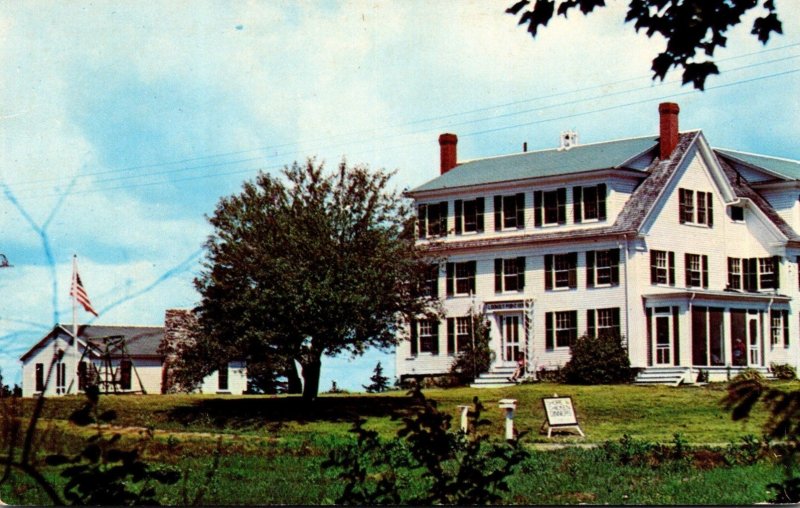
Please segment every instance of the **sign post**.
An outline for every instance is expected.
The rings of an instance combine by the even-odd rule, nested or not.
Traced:
[[[542,401],[546,415],[546,419],[541,428],[542,433],[547,427],[547,437],[551,438],[553,429],[570,429],[575,430],[583,437],[585,437],[578,423],[573,406],[571,397],[560,397],[556,394],[552,397],[543,397]]]
[[[499,407],[505,410],[506,414],[505,427],[505,440],[514,440],[514,429],[513,424],[514,412],[516,408],[517,399],[500,399],[499,402]]]

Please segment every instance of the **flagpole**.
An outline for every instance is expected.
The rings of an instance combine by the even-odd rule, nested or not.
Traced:
[[[72,294],[72,316],[73,320],[72,325],[72,330],[74,345],[73,353],[74,363],[74,376],[73,380],[77,380],[78,372],[78,336],[77,313],[77,299],[75,294]],[[73,261],[72,288],[74,288],[76,283],[77,269],[77,255],[73,254]],[[70,381],[70,390],[74,381]],[[76,384],[76,392],[77,390],[77,382]],[[75,293],[72,290],[71,293]]]

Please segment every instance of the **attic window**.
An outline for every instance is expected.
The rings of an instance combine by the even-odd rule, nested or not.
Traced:
[[[732,221],[737,222],[744,222],[744,208],[740,206],[730,206],[730,216]]]

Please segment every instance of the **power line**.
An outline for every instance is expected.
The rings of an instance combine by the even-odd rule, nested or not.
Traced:
[[[188,163],[213,158],[217,158],[248,153],[270,151],[320,141],[327,141],[372,131],[372,129],[364,129],[325,137],[265,146],[257,148],[217,153],[171,161],[143,164],[117,169],[111,169],[81,174],[78,178],[87,178],[94,176]],[[516,101],[438,116],[424,118],[386,126],[389,129],[415,125],[509,107],[588,91],[600,88],[606,88],[627,82],[639,80],[650,76],[638,76],[633,78],[629,78],[556,93],[548,95],[524,99]],[[770,52],[781,51],[800,46],[800,42],[774,48],[770,48],[717,60],[721,62],[739,59]],[[538,108],[495,115],[488,118],[499,118],[518,115],[543,109],[560,107],[581,101],[577,100]],[[724,72],[731,72],[798,57],[792,56],[781,59],[755,63],[750,65],[729,69]],[[57,177],[23,182],[17,185],[37,184],[53,181],[58,181],[62,179]],[[483,117],[458,123],[448,124],[445,128],[479,122],[487,118]],[[652,88],[648,86],[615,92],[611,95],[617,95]],[[232,162],[237,163],[258,160],[262,157],[255,157]],[[218,166],[221,164],[195,166],[199,169]],[[658,83],[656,87],[678,82],[674,81]],[[401,134],[406,135],[432,130],[427,128],[425,131],[414,131]],[[144,174],[166,174],[170,171]],[[135,175],[135,179],[145,175]],[[182,168],[175,171],[183,171]],[[377,139],[384,139],[389,136]]]

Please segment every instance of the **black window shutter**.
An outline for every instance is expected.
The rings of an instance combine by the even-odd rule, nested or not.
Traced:
[[[779,280],[780,266],[780,256],[773,256],[772,260],[773,266],[773,273],[774,273],[773,277],[774,283],[773,288],[777,290],[780,286]]]
[[[783,331],[784,347],[788,348],[790,344],[789,335],[789,323],[788,310],[782,310],[783,327]]]
[[[668,254],[668,261],[669,283],[671,286],[675,286],[675,254],[671,250]]]
[[[621,326],[620,317],[620,307],[616,307],[612,309],[612,315],[613,325],[618,328],[622,327]]]
[[[650,259],[651,275],[651,284],[657,284],[657,260],[656,251],[651,251]]]
[[[749,266],[748,283],[749,284],[748,291],[758,291],[758,258],[751,258],[747,260]]]
[[[553,317],[553,313],[548,311],[545,315],[546,330],[545,341],[546,342],[545,346],[548,351],[554,349],[554,338]]]
[[[672,310],[672,318],[674,345],[674,365],[680,365],[680,348],[679,325],[679,307],[673,305]]]
[[[517,277],[518,281],[518,289],[523,291],[525,284],[526,257],[518,257],[516,262],[517,262],[518,273]]]
[[[470,294],[476,294],[476,273],[477,261],[469,261],[469,282]]]
[[[539,228],[542,224],[542,213],[543,199],[543,195],[542,191],[534,191],[534,226]]]
[[[427,205],[421,203],[418,207],[418,211],[417,215],[418,219],[418,237],[422,239],[426,237],[427,221]]]
[[[440,208],[440,235],[444,237],[448,235],[448,202],[444,201],[439,204]]]
[[[566,224],[566,188],[557,188],[557,216],[559,224]]]
[[[707,222],[709,227],[713,227],[713,198],[712,193],[708,192],[706,197],[707,213]]]
[[[438,298],[439,294],[439,277],[440,267],[438,263],[431,265],[431,277],[432,281],[430,287],[431,298]]]
[[[549,254],[544,256],[545,270],[545,290],[551,290],[553,286],[553,254]]]
[[[573,189],[573,207],[574,223],[582,223],[582,186],[574,186]]]
[[[410,338],[411,348],[411,356],[417,356],[418,352],[418,345],[417,320],[411,320],[410,327],[410,332],[411,340]]]
[[[484,215],[485,209],[484,200],[483,196],[476,199],[476,229],[478,233],[484,232]]]
[[[598,220],[606,220],[607,216],[606,207],[606,199],[607,187],[605,183],[601,184],[598,184],[597,188],[598,210]]]
[[[495,276],[495,292],[502,292],[503,288],[503,259],[496,258],[494,262]]]
[[[525,201],[525,197],[524,193],[518,193],[515,197],[516,202],[517,224],[517,229],[524,229],[524,223]]]
[[[439,355],[439,322],[440,321],[436,320],[432,322],[431,330],[432,329],[432,344],[431,355]]]
[[[568,273],[568,279],[569,287],[573,289],[577,288],[577,252],[568,253],[570,265],[570,269]]]
[[[679,191],[679,223],[685,223],[684,213],[683,212],[686,206],[686,195],[685,190],[681,188]]]
[[[708,256],[703,254],[702,259],[702,287],[706,289],[708,288],[709,284],[708,261]]]
[[[595,316],[595,309],[587,309],[587,335],[593,337],[594,337],[596,333]]]
[[[446,296],[453,296],[454,292],[455,264],[449,261],[446,265]]]
[[[594,287],[595,283],[594,269],[595,261],[595,251],[586,251],[586,286],[589,288]]]
[[[455,224],[455,234],[459,236],[462,232],[463,212],[463,200],[455,200],[454,204]]]
[[[612,249],[609,254],[611,266],[611,285],[619,285],[619,271],[620,253],[620,249],[618,248],[616,249]]]
[[[796,259],[798,271],[798,287],[800,290],[800,256],[797,256]]]
[[[685,268],[685,284],[686,288],[691,286],[690,265],[690,257],[691,255],[687,253],[688,254],[685,254],[684,264]]]
[[[502,231],[502,196],[494,196],[494,215],[495,231]]]
[[[447,318],[447,354],[451,356],[455,354],[455,318]]]

